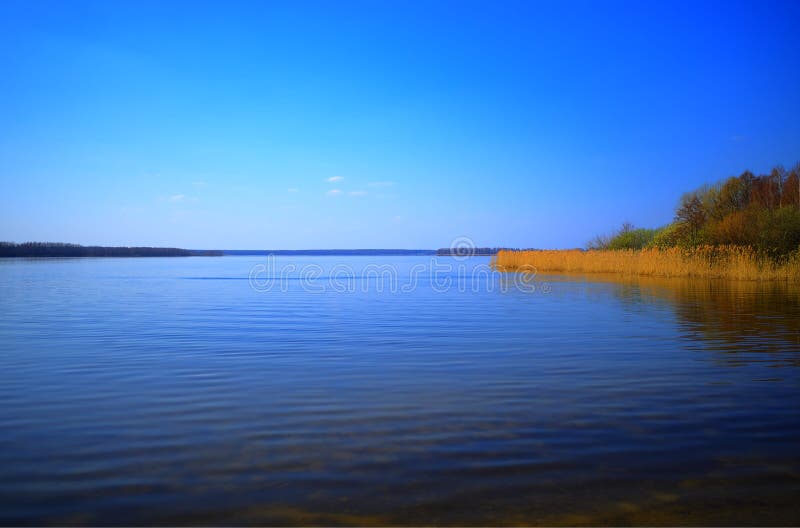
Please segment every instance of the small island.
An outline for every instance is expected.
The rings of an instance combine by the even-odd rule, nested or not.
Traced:
[[[436,252],[436,256],[491,256],[496,255],[499,251],[507,249],[505,248],[473,247],[452,247],[448,248],[439,248]]]

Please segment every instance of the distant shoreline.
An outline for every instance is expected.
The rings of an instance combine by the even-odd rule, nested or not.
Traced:
[[[454,256],[458,257],[481,256],[493,256],[502,248],[464,248],[416,249],[319,249],[285,250],[268,249],[260,250],[220,250],[169,248],[163,247],[87,246],[66,243],[30,242],[22,243],[0,242],[0,258],[70,258],[93,257],[134,258],[140,257],[243,256],[411,256]]]
[[[268,255],[283,256],[373,256],[414,256],[435,255],[437,250],[419,249],[306,249],[304,250],[221,250],[224,256],[264,256]]]
[[[132,247],[84,246],[75,244],[42,242],[30,242],[17,244],[8,242],[0,242],[0,258],[70,258],[93,257],[131,258],[142,257],[180,257],[203,256],[222,256],[222,252],[217,250],[190,250],[178,248],[150,247]]]
[[[302,256],[323,256],[327,255],[344,256],[431,256],[494,256],[501,248],[475,248],[464,250],[457,248],[441,248],[436,250],[430,249],[316,249],[294,250],[222,250],[223,255],[237,256],[250,255]]]

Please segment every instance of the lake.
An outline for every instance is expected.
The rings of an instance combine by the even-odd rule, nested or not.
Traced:
[[[800,293],[780,284],[572,276],[524,277],[492,273],[484,257],[252,257],[0,260],[0,524],[315,524],[491,524],[800,524]]]

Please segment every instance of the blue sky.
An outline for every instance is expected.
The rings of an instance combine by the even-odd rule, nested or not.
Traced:
[[[800,161],[800,2],[322,2],[4,2],[0,3],[0,240],[41,240],[110,245],[164,245],[195,248],[435,248],[466,235],[482,246],[575,247],[627,220],[643,227],[668,223],[681,192],[749,169],[759,172]]]

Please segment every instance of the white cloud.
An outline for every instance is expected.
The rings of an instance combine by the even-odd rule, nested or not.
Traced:
[[[386,181],[378,181],[376,182],[369,182],[368,186],[377,188],[388,187],[392,186],[396,183],[392,182]]]
[[[197,202],[198,200],[197,196],[192,196],[180,193],[181,194],[177,194],[166,196],[159,196],[157,201],[176,204],[180,204]]]
[[[334,176],[327,179],[327,182],[331,183],[335,183],[340,182],[344,180],[344,177],[340,176]]]
[[[295,188],[291,188],[287,189],[287,192],[291,193],[295,193],[299,192],[299,189]]]
[[[357,191],[352,191],[348,193],[351,196],[364,196],[368,194],[368,192],[367,191],[359,190]]]
[[[195,181],[191,183],[193,184],[192,185],[196,187],[204,187],[208,184],[204,181]]]
[[[327,193],[326,194],[330,196],[337,196],[342,194],[342,191],[338,189],[334,189],[327,191]]]

